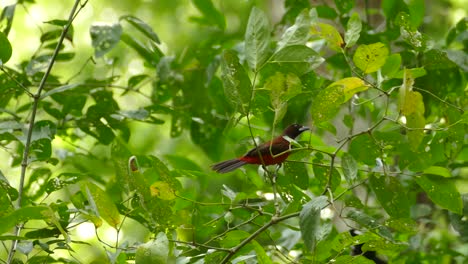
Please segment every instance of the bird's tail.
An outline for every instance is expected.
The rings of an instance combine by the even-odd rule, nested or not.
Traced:
[[[225,161],[212,165],[211,167],[213,170],[219,173],[226,173],[234,170],[248,163],[239,159],[232,159],[230,160]]]

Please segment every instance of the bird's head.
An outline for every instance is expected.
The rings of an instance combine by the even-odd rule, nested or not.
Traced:
[[[309,130],[310,130],[310,128],[299,124],[292,124],[285,129],[283,133],[283,136],[287,136],[292,139],[294,139],[298,136],[303,132]]]

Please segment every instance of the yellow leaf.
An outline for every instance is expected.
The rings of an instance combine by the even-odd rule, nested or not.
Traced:
[[[357,49],[353,57],[353,61],[355,65],[365,73],[370,73],[375,72],[381,68],[385,63],[388,56],[389,52],[386,46],[382,42],[378,42],[368,45],[360,45]]]
[[[343,92],[345,97],[343,103],[349,100],[355,94],[361,91],[364,91],[368,89],[368,85],[361,79],[356,77],[348,77],[335,82],[328,86],[329,87],[333,86],[340,85],[343,87]]]
[[[339,32],[331,25],[323,23],[317,23],[312,26],[310,31],[312,35],[317,35],[326,40],[330,47],[332,49],[338,52],[342,52],[342,47],[344,44],[343,40]]]
[[[151,195],[159,198],[163,200],[172,200],[176,198],[174,189],[172,189],[170,185],[166,182],[160,181],[158,181],[153,183],[150,187]]]

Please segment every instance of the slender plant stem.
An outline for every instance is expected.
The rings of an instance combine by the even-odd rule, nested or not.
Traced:
[[[46,82],[51,71],[57,56],[59,54],[60,48],[71,25],[76,12],[80,2],[80,0],[76,0],[70,13],[67,25],[65,26],[59,39],[57,45],[51,58],[48,66],[38,87],[37,93],[33,95],[33,102],[31,115],[28,127],[27,135],[22,158],[21,167],[20,181],[18,191],[18,196],[17,207],[20,208],[22,207],[23,199],[23,191],[28,163],[30,149],[32,138],[32,134],[35,122],[39,102],[41,98],[41,94],[44,88]],[[16,251],[18,240],[14,240],[11,246],[8,257],[7,263],[12,263]],[[23,224],[18,224],[15,229],[15,235],[19,237]]]

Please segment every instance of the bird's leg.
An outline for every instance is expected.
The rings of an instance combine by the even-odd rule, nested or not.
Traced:
[[[281,166],[279,163],[274,172],[271,172],[270,176],[270,180],[272,185],[273,195],[274,193],[274,199],[275,215],[278,216],[280,215],[280,209],[279,205],[278,196],[276,185],[277,175],[279,170]]]

